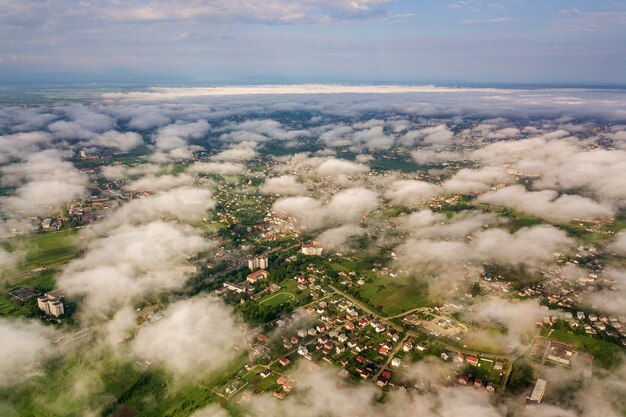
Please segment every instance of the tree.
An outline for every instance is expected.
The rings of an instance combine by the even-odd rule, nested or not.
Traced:
[[[479,283],[478,282],[474,282],[471,287],[470,290],[470,294],[474,297],[478,296],[481,292],[481,288]]]
[[[514,362],[509,380],[507,386],[509,390],[515,392],[527,387],[531,383],[534,378],[534,373],[531,364],[524,360],[519,360]]]

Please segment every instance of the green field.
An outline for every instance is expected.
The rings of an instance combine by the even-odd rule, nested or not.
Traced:
[[[6,283],[0,287],[0,317],[32,317],[37,311],[35,298],[22,302],[10,296],[9,292],[14,289],[19,288],[32,288],[38,292],[45,292],[53,289],[55,282],[54,275],[56,271],[50,270],[46,270],[33,274],[29,274],[11,281],[10,283]]]
[[[295,299],[294,295],[288,292],[277,292],[279,293],[272,294],[262,300],[259,301],[259,305],[262,305],[269,308],[275,307],[279,305],[283,304]]]
[[[236,359],[227,367],[206,378],[198,378],[194,377],[176,380],[157,368],[141,369],[131,363],[117,363],[108,351],[96,351],[86,346],[77,351],[52,361],[45,367],[43,375],[32,378],[27,382],[9,390],[0,390],[0,397],[9,405],[20,411],[19,417],[42,416],[65,416],[69,417],[91,415],[88,411],[96,411],[93,415],[106,416],[124,415],[119,410],[129,410],[137,413],[127,415],[186,417],[195,411],[219,400],[212,388],[223,384],[232,378],[233,374],[245,363],[245,358]]]
[[[15,250],[25,252],[24,260],[17,267],[18,271],[23,271],[45,266],[57,265],[68,261],[76,256],[79,251],[78,245],[79,241],[77,236],[78,230],[63,230],[56,232],[40,233],[26,236],[22,236],[6,240],[2,245],[9,250]]]
[[[392,316],[405,312],[412,309],[428,305],[427,287],[421,283],[412,280],[387,277],[383,277],[372,280],[355,289],[356,293],[355,296],[381,312],[385,315]]]

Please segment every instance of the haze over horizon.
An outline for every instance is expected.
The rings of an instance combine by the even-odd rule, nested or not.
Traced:
[[[548,2],[535,0],[495,1],[471,0],[444,1],[370,0],[270,0],[257,4],[243,0],[169,1],[156,0],[106,1],[74,1],[9,0],[0,3],[0,81],[4,84],[81,84],[93,82],[193,85],[211,84],[333,82],[459,83],[491,83],[625,84],[626,77],[626,3],[619,1],[565,1]]]

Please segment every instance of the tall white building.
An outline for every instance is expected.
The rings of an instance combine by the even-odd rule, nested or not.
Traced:
[[[248,260],[248,266],[251,271],[253,271],[257,269],[263,269],[267,268],[269,263],[267,257],[259,257]]]
[[[37,298],[38,307],[48,315],[58,317],[64,314],[64,305],[62,301],[62,295],[57,292],[49,292],[40,297]]]

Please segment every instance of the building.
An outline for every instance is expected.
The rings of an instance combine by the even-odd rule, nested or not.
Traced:
[[[40,310],[44,311],[48,315],[58,317],[64,314],[64,306],[62,301],[63,297],[58,291],[53,291],[44,294],[43,296],[37,298],[37,304]]]
[[[252,284],[256,283],[258,280],[266,278],[269,276],[269,272],[263,269],[258,270],[252,273],[247,276],[247,281]]]
[[[259,269],[263,269],[267,268],[269,264],[268,259],[267,257],[256,257],[258,258],[249,259],[248,262],[248,268],[252,271]]]
[[[311,255],[320,256],[322,253],[323,249],[322,247],[317,245],[318,244],[314,242],[310,244],[303,244],[301,249],[301,253],[305,255]]]
[[[467,363],[473,366],[477,366],[478,364],[478,358],[471,356],[467,355],[465,359]]]
[[[384,370],[378,378],[376,384],[381,387],[383,387],[389,383],[391,376],[391,372],[388,370]]]
[[[41,224],[42,230],[46,231],[59,230],[59,224],[56,219],[52,218],[45,218],[42,222]]]
[[[233,292],[238,293],[243,293],[247,292],[247,290],[246,286],[233,283],[229,282],[224,282],[223,287]]]
[[[564,365],[570,365],[574,354],[573,347],[567,344],[555,341],[550,341],[546,358],[554,362]]]
[[[538,379],[532,392],[530,397],[527,397],[528,403],[532,403],[537,404],[541,403],[542,399],[544,395],[547,384],[547,381],[543,379]]]

